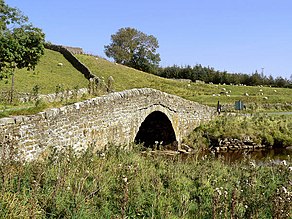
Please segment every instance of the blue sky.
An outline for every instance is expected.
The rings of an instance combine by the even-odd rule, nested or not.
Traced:
[[[110,35],[116,33],[119,28],[126,27],[133,27],[149,35],[154,35],[159,41],[159,51],[161,58],[161,66],[180,65],[192,65],[200,64],[213,67],[218,70],[225,70],[229,72],[246,73],[260,72],[263,70],[265,75],[280,76],[288,78],[292,75],[292,0],[178,0],[97,0],[5,0],[8,5],[19,8],[30,20],[36,26],[42,28],[46,35],[46,40],[56,44],[81,47],[87,52],[105,57],[104,52],[104,45],[110,44]]]

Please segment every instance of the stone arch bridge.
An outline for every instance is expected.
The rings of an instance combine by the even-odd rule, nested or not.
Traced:
[[[30,116],[19,116],[12,118],[4,118],[0,119],[0,145],[2,149],[2,155],[8,152],[9,148],[17,146],[27,159],[34,159],[43,151],[50,146],[56,147],[60,149],[65,147],[72,146],[76,151],[85,149],[88,145],[92,145],[97,149],[101,149],[109,143],[120,145],[126,145],[132,142],[143,142],[147,145],[152,145],[157,141],[163,144],[170,144],[176,141],[180,146],[181,140],[185,137],[196,127],[202,122],[211,119],[215,111],[213,108],[206,106],[172,95],[156,90],[148,88],[142,88],[113,93],[102,97],[98,97],[59,108],[55,108]]]

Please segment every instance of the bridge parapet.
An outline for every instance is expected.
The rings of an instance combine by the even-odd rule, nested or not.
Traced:
[[[98,97],[59,108],[50,109],[40,113],[30,116],[20,116],[0,119],[0,145],[2,149],[2,156],[6,156],[12,148],[17,148],[23,155],[27,159],[34,159],[46,149],[50,146],[60,149],[71,146],[77,151],[86,149],[88,145],[92,145],[97,149],[102,149],[106,144],[111,143],[119,145],[133,143],[141,125],[150,114],[154,112],[160,112],[166,115],[170,122],[174,131],[176,139],[179,143],[196,127],[203,121],[210,120],[214,114],[214,109],[185,99],[156,90],[148,88],[142,88],[113,93],[105,96]]]

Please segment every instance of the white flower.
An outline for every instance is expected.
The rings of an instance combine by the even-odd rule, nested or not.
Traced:
[[[287,166],[287,161],[285,160],[283,160],[282,163],[284,166]]]
[[[123,180],[126,184],[128,180],[127,177],[124,176],[122,180]]]
[[[287,194],[287,189],[283,186],[282,188],[285,194],[286,192]]]
[[[250,164],[254,169],[256,165],[254,161],[253,163],[251,160]]]
[[[220,196],[222,194],[221,190],[218,188],[216,188],[215,190]]]

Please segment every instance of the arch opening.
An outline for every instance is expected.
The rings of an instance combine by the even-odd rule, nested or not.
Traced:
[[[176,142],[176,138],[174,130],[172,126],[171,122],[165,114],[159,111],[154,111],[146,117],[146,118],[141,124],[138,132],[135,138],[135,143],[142,143],[147,147],[151,147],[158,143],[163,146],[171,144],[175,142]]]

